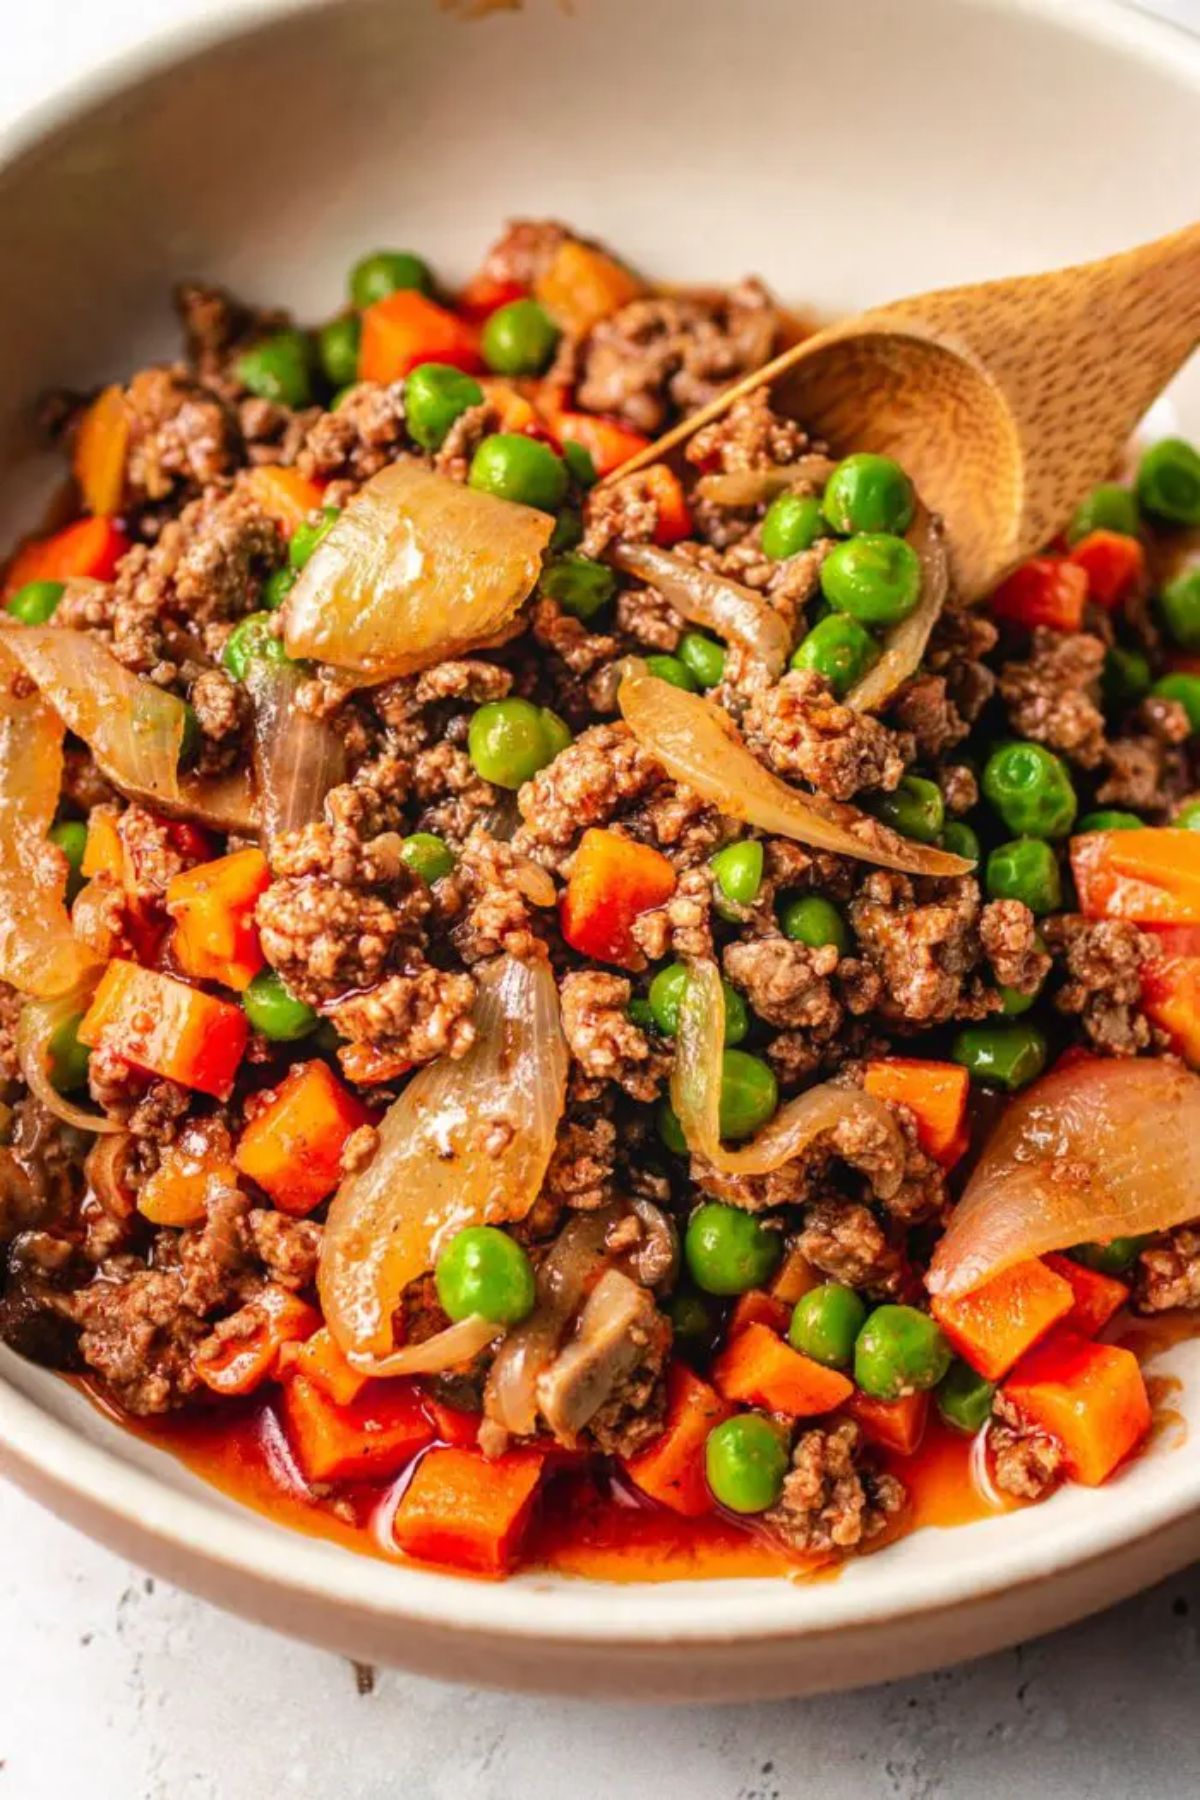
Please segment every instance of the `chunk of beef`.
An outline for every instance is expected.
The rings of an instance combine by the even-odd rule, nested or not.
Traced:
[[[563,1030],[572,1056],[588,1077],[598,1081],[613,1080],[633,1098],[646,1102],[656,1099],[670,1060],[627,1015],[633,984],[623,977],[591,970],[570,972],[563,977],[560,989]]]
[[[523,822],[513,844],[549,867],[560,867],[586,828],[606,825],[635,802],[644,799],[663,779],[658,764],[639,746],[627,726],[622,723],[598,725],[582,733],[518,791],[518,806]]]
[[[971,877],[952,878],[917,888],[907,877],[876,869],[864,879],[859,894],[850,904],[850,918],[862,956],[875,967],[882,980],[878,1010],[896,1025],[912,1027],[942,1023],[957,1017],[979,1017],[998,1006],[997,996],[985,994],[975,974],[980,955],[979,926],[981,909],[978,883]]]
[[[382,1055],[416,1066],[444,1054],[456,1059],[467,1053],[476,1035],[470,1019],[476,992],[474,979],[466,973],[427,967],[388,975],[380,984],[330,1005],[328,1015],[338,1031],[351,1041],[368,1044]]]
[[[1054,1438],[1023,1421],[1001,1392],[996,1395],[993,1407],[994,1418],[988,1432],[988,1447],[991,1454],[993,1479],[998,1488],[1019,1498],[1038,1501],[1059,1484],[1064,1474],[1062,1447]]]
[[[863,1460],[858,1426],[846,1421],[828,1429],[814,1428],[803,1432],[796,1443],[780,1501],[764,1515],[764,1521],[792,1550],[806,1555],[854,1551],[878,1536],[906,1505],[906,1490],[895,1477],[874,1471]]]
[[[1029,654],[1025,659],[1004,664],[998,685],[1014,732],[1064,754],[1083,768],[1095,768],[1100,761],[1104,750],[1104,717],[1099,705],[1099,683],[1106,647],[1101,639],[1087,632],[1065,633],[1041,627],[1034,630]]]
[[[724,970],[731,982],[745,993],[753,1012],[768,1023],[781,1028],[804,1031],[820,1042],[832,1037],[842,1024],[843,1010],[831,987],[831,978],[838,967],[839,953],[834,944],[814,948],[778,935],[728,944],[723,955]]]
[[[1142,965],[1155,953],[1152,939],[1124,920],[1086,920],[1077,915],[1061,914],[1045,921],[1044,936],[1052,954],[1064,967],[1064,980],[1053,997],[1057,1009],[1067,1014],[1078,1016],[1093,1046],[1106,1054],[1130,1056],[1149,1047],[1153,1036],[1150,1022],[1140,1010]]]
[[[1143,1250],[1136,1264],[1134,1283],[1134,1302],[1139,1311],[1153,1313],[1178,1309],[1193,1310],[1200,1306],[1200,1231],[1194,1223],[1175,1228],[1165,1238]]]
[[[825,679],[809,669],[787,673],[779,683],[754,695],[744,721],[747,742],[779,775],[807,780],[822,793],[846,801],[864,789],[894,790],[903,775],[911,746],[871,716],[838,703]]]
[[[860,1203],[827,1197],[808,1208],[796,1245],[805,1258],[826,1277],[879,1298],[897,1295],[903,1284],[905,1260],[870,1209]]]

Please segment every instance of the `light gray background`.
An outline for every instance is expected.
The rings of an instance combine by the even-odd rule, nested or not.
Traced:
[[[1045,1795],[1061,1800],[1164,1800],[1195,1793],[1200,1777],[1199,1687],[1200,1569],[1082,1626],[969,1666],[855,1695],[757,1707],[641,1710],[467,1692],[384,1671],[366,1693],[351,1664],[241,1623],[149,1578],[89,1543],[0,1483],[0,1800],[256,1800],[316,1796],[338,1800],[560,1800],[621,1800],[631,1795],[693,1800],[933,1800]],[[3,0],[0,122],[85,69],[175,22],[214,11],[213,0]],[[1157,0],[1153,9],[1200,29],[1200,0]],[[218,0],[234,13],[244,0]]]

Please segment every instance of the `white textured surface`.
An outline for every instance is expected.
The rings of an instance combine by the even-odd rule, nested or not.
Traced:
[[[617,1799],[633,1792],[701,1800],[767,1800],[805,1793],[833,1800],[988,1799],[1002,1791],[1089,1800],[1166,1800],[1195,1792],[1200,1766],[1194,1719],[1200,1668],[1195,1622],[1200,1616],[1200,1570],[1188,1574],[1089,1624],[962,1669],[858,1695],[754,1708],[644,1711],[468,1693],[385,1672],[364,1695],[351,1665],[229,1618],[146,1578],[0,1485],[0,1800],[57,1800],[81,1790],[92,1800],[254,1800],[265,1794],[408,1800]],[[72,76],[173,22],[212,12],[212,0],[43,0],[39,7],[6,8],[5,54],[0,60],[0,119],[32,103]],[[1160,0],[1155,10],[1200,26],[1200,0]],[[246,0],[219,0],[231,12]]]

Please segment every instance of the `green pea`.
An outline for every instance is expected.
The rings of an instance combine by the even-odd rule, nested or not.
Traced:
[[[522,698],[510,697],[485,703],[472,716],[468,731],[468,753],[477,773],[484,779],[506,789],[516,790],[554,759],[557,732],[549,727],[550,712]]]
[[[1110,709],[1117,710],[1134,706],[1149,692],[1153,678],[1147,657],[1139,649],[1113,645],[1106,651],[1101,680],[1101,691],[1104,702]]]
[[[527,1253],[516,1240],[495,1226],[469,1226],[457,1233],[440,1253],[435,1266],[435,1285],[441,1306],[453,1322],[478,1315],[498,1325],[512,1326],[521,1322],[532,1311],[537,1297],[533,1268]]]
[[[549,751],[548,761],[552,761],[573,742],[571,729],[560,716],[548,707],[541,708],[542,723]]]
[[[1041,916],[1059,909],[1062,903],[1062,884],[1058,860],[1052,848],[1044,840],[1025,837],[1002,844],[991,851],[987,859],[985,881],[986,891],[990,899],[1010,899],[1022,902],[1036,915]]]
[[[1176,701],[1184,707],[1192,733],[1200,731],[1200,676],[1180,672],[1168,674],[1157,680],[1151,688],[1151,695]]]
[[[1047,1059],[1047,1046],[1041,1032],[1029,1021],[970,1025],[961,1030],[953,1041],[950,1054],[954,1061],[967,1068],[972,1078],[986,1085],[999,1086],[1013,1092],[1025,1087],[1042,1073]]]
[[[688,980],[688,969],[684,963],[673,963],[665,966],[654,975],[648,993],[648,1004],[653,1023],[665,1035],[674,1037],[678,1029],[679,1014]],[[744,997],[729,982],[722,981],[725,1004],[725,1027],[724,1042],[728,1045],[739,1043],[749,1031],[750,1015]]]
[[[810,670],[824,677],[837,697],[841,698],[862,678],[879,658],[880,646],[862,624],[845,614],[832,613],[815,624],[792,655],[790,667],[794,670]]]
[[[52,1033],[47,1044],[50,1082],[57,1092],[66,1094],[84,1088],[87,1084],[91,1050],[78,1039],[78,1029],[84,1014],[79,1012],[63,1020]]]
[[[1137,474],[1137,497],[1144,510],[1170,523],[1189,526],[1200,525],[1200,455],[1192,445],[1179,438],[1167,438],[1152,446],[1142,457]]]
[[[919,776],[905,775],[893,791],[874,796],[871,809],[877,818],[900,834],[919,842],[933,844],[939,842],[945,821],[943,796],[936,783]]]
[[[944,1377],[952,1358],[950,1345],[934,1320],[911,1306],[888,1304],[875,1308],[859,1333],[854,1347],[854,1378],[858,1388],[871,1397],[892,1401],[910,1392],[931,1389]]]
[[[1173,827],[1190,830],[1200,830],[1200,801],[1192,801],[1181,807],[1171,822]]]
[[[747,838],[725,846],[710,858],[710,865],[721,892],[728,901],[741,906],[753,905],[761,888],[764,866],[764,848],[761,839]]]
[[[455,855],[442,838],[429,832],[417,832],[403,839],[399,854],[401,861],[424,881],[430,885],[451,872],[455,865]]]
[[[772,560],[785,560],[809,548],[820,538],[829,535],[829,528],[822,514],[820,502],[814,497],[786,493],[776,496],[764,516],[761,532],[761,545],[764,555]]]
[[[574,507],[564,507],[558,514],[549,542],[549,551],[555,555],[572,550],[581,542],[583,535],[583,524],[581,514]]]
[[[701,688],[710,688],[719,684],[724,676],[726,653],[722,645],[703,634],[689,631],[681,637],[677,653],[680,660],[690,671]]]
[[[1129,830],[1139,830],[1144,828],[1144,822],[1134,813],[1113,809],[1101,809],[1087,814],[1078,820],[1075,829],[1080,834],[1094,831]]]
[[[349,279],[349,293],[354,306],[364,308],[399,290],[415,289],[427,295],[433,291],[433,277],[428,265],[412,252],[379,250],[361,259],[352,270]]]
[[[645,657],[645,667],[650,674],[685,691],[694,693],[698,691],[699,685],[690,671],[682,661],[673,655],[665,654],[655,654]]]
[[[816,948],[833,944],[841,955],[847,955],[852,947],[849,930],[839,910],[829,901],[819,895],[802,895],[784,903],[780,916],[780,927],[787,938]]]
[[[589,620],[611,601],[616,590],[616,577],[607,565],[575,553],[570,553],[548,562],[543,570],[539,585],[541,593],[557,602],[563,610],[584,621]]]
[[[867,1310],[860,1296],[847,1286],[830,1282],[812,1289],[797,1302],[792,1315],[788,1336],[793,1348],[817,1362],[832,1368],[848,1368],[853,1360],[855,1343],[867,1317]]]
[[[764,1513],[780,1499],[789,1463],[789,1453],[781,1427],[759,1412],[746,1412],[723,1421],[709,1434],[705,1447],[706,1480],[716,1502],[730,1511],[744,1516]]]
[[[562,446],[562,456],[572,478],[578,486],[586,491],[595,485],[599,477],[593,457],[584,445],[574,440],[566,440]]]
[[[560,334],[558,328],[539,304],[531,299],[522,297],[498,308],[487,318],[480,341],[483,357],[490,369],[504,376],[530,376],[542,373],[552,359]]]
[[[991,1415],[996,1388],[962,1359],[955,1358],[935,1389],[935,1400],[941,1417],[955,1429],[973,1435],[982,1429]]]
[[[498,433],[485,438],[476,451],[471,464],[468,479],[470,485],[478,490],[549,512],[556,512],[566,498],[568,479],[566,465],[545,443],[520,434]]]
[[[294,409],[304,408],[312,402],[311,343],[304,332],[288,327],[263,340],[240,355],[235,361],[234,370],[237,380],[254,395],[265,400]]]
[[[671,1321],[675,1344],[696,1349],[707,1347],[715,1337],[719,1324],[719,1312],[712,1300],[690,1287],[680,1286],[665,1301],[664,1309]]]
[[[83,884],[82,865],[87,839],[87,826],[79,821],[63,821],[51,826],[49,838],[65,855],[68,865],[68,879],[66,889],[67,904],[72,902]]]
[[[339,390],[354,384],[357,378],[361,331],[361,322],[355,314],[346,314],[332,320],[320,328],[316,335],[317,351],[323,372],[332,389]]]
[[[655,1028],[656,1022],[653,1010],[648,999],[641,996],[633,996],[630,1001],[627,1008],[627,1015],[631,1021],[643,1031],[648,1031]]]
[[[761,1058],[738,1049],[726,1049],[723,1054],[722,1079],[719,1113],[719,1127],[722,1138],[736,1141],[749,1137],[773,1116],[778,1106],[778,1082],[770,1066]]]
[[[902,468],[890,457],[869,453],[858,453],[845,458],[830,475],[822,501],[823,514],[836,531],[843,535],[870,533],[904,534],[911,524],[915,513],[915,497],[912,485]]]
[[[941,847],[952,853],[970,861],[978,862],[982,853],[979,837],[971,826],[960,820],[950,820],[944,825],[941,838]]]
[[[1039,997],[1040,989],[1028,994],[1020,990],[1000,983],[997,990],[1002,1000],[1001,1014],[1006,1017],[1017,1017],[1022,1016],[1034,1007]]]
[[[296,571],[289,566],[275,571],[264,582],[261,595],[263,608],[270,612],[279,611],[296,581]]]
[[[289,544],[288,555],[291,569],[297,573],[303,569],[340,516],[340,509],[332,506],[321,507],[317,519],[306,519],[295,528]]]
[[[1136,537],[1140,529],[1140,517],[1136,498],[1131,490],[1116,483],[1104,483],[1096,487],[1078,506],[1067,529],[1067,539],[1072,545],[1095,530],[1104,529]]]
[[[668,1151],[677,1156],[687,1156],[689,1151],[685,1136],[677,1114],[667,1099],[662,1099],[656,1109],[656,1126],[660,1140]]]
[[[451,366],[434,362],[418,364],[405,379],[404,388],[405,421],[410,437],[424,449],[432,451],[440,448],[454,423],[461,415],[484,402],[483,388],[472,377]]]
[[[1076,1245],[1068,1253],[1073,1260],[1097,1272],[1120,1277],[1130,1269],[1144,1248],[1152,1240],[1147,1235],[1115,1238],[1107,1242],[1095,1242]]]
[[[11,596],[6,605],[6,610],[10,616],[27,625],[44,625],[51,620],[65,591],[65,583],[51,580],[39,580],[24,584]]]
[[[1068,835],[1076,815],[1077,799],[1066,766],[1056,754],[1039,744],[1013,741],[998,746],[987,759],[982,776],[982,791],[1010,831],[1017,835],[1052,839]]]
[[[865,626],[892,626],[909,616],[919,604],[922,578],[919,557],[904,538],[882,533],[866,533],[837,545],[822,563],[820,577],[822,592],[835,610],[846,613]]]
[[[1159,598],[1159,608],[1166,630],[1175,643],[1188,650],[1200,650],[1200,567],[1194,567],[1179,574],[1164,587]]]
[[[729,1297],[766,1284],[781,1260],[782,1240],[779,1233],[767,1230],[757,1217],[738,1208],[717,1202],[705,1202],[692,1213],[685,1232],[684,1257],[693,1282],[705,1293]]]
[[[244,682],[252,662],[260,660],[283,664],[289,661],[282,642],[273,625],[273,613],[261,611],[247,616],[234,627],[226,640],[221,657],[223,666],[236,680]]]
[[[309,1036],[322,1022],[313,1008],[291,994],[276,970],[267,968],[254,977],[242,994],[242,1006],[251,1027],[273,1042],[293,1042]]]

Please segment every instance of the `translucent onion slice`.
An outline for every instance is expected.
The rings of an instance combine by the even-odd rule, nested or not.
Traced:
[[[743,647],[763,665],[773,680],[782,673],[791,648],[791,636],[783,617],[756,591],[687,561],[653,545],[618,543],[610,553],[612,561],[620,568],[653,585],[682,616]]]
[[[714,703],[648,674],[626,676],[618,693],[621,712],[637,740],[674,779],[685,784],[725,815],[816,848],[846,855],[882,867],[929,876],[956,876],[969,872],[974,864],[938,848],[909,841],[853,807],[794,789],[759,763],[743,742],[729,716]]]
[[[831,458],[813,453],[792,464],[758,470],[748,470],[702,475],[696,484],[695,492],[701,498],[719,505],[734,507],[753,506],[772,499],[791,488],[806,485],[813,488],[823,488],[836,465]]]
[[[432,1267],[442,1245],[467,1224],[508,1222],[524,1218],[540,1190],[563,1109],[567,1063],[554,977],[548,963],[499,957],[479,974],[475,1043],[462,1059],[443,1058],[418,1072],[382,1121],[377,1152],[366,1168],[343,1183],[331,1205],[323,1240],[318,1286],[327,1323],[345,1352],[381,1358],[393,1352],[392,1316],[405,1287]]]
[[[966,1292],[1018,1261],[1081,1243],[1162,1231],[1200,1216],[1200,1175],[1195,1152],[1200,1139],[1200,1077],[1176,1064],[1153,1058],[1130,1060],[1088,1058],[1048,1075],[1008,1104],[937,1247],[926,1279],[929,1292],[951,1296]]]
[[[857,1089],[820,1084],[787,1102],[750,1142],[735,1150],[726,1149],[719,1136],[719,1112],[726,1007],[719,970],[713,960],[701,959],[689,964],[689,976],[680,1006],[670,1095],[688,1146],[723,1174],[753,1176],[771,1173],[802,1154],[818,1137],[831,1131],[843,1120],[869,1120],[892,1141],[895,1153],[902,1156],[903,1140],[894,1117],[882,1101]]]
[[[28,1087],[51,1114],[76,1128],[98,1134],[113,1134],[123,1129],[120,1123],[100,1113],[76,1105],[54,1088],[50,1078],[50,1043],[58,1028],[87,1009],[95,983],[94,975],[66,993],[52,999],[27,1001],[20,1012],[17,1035],[17,1052],[22,1075]]]
[[[551,515],[483,493],[412,463],[397,463],[374,475],[351,501],[309,561],[287,599],[284,611],[285,643],[292,657],[312,657],[376,681],[416,671],[484,644],[503,631],[535,586],[554,524]]]
[[[297,705],[297,694],[306,677],[296,665],[255,658],[247,676],[254,709],[253,750],[259,825],[267,845],[279,834],[320,820],[326,794],[346,778],[346,764],[344,744],[329,721],[310,714]]]
[[[503,1333],[503,1328],[475,1313],[420,1343],[406,1346],[381,1359],[351,1351],[347,1358],[360,1372],[377,1377],[443,1373],[469,1362]]]
[[[120,789],[159,804],[179,804],[178,764],[187,715],[184,701],[125,669],[105,646],[86,633],[63,628],[25,626],[6,631],[4,641],[69,730],[86,742],[103,774]]]
[[[65,903],[68,870],[65,856],[46,841],[59,801],[63,762],[63,723],[44,697],[36,691],[21,695],[13,692],[21,671],[5,649],[18,634],[15,629],[0,638],[0,977],[24,994],[46,999],[75,989],[96,959],[74,936]]]
[[[239,769],[224,775],[212,776],[184,773],[179,777],[177,802],[156,800],[156,809],[167,816],[206,825],[223,834],[255,835],[259,827],[254,788],[246,771]],[[127,784],[123,784],[123,791],[132,798],[144,798]]]
[[[846,695],[846,704],[860,711],[878,711],[919,666],[933,628],[945,604],[949,586],[949,570],[940,526],[922,508],[908,537],[920,559],[922,575],[920,599],[916,609],[887,635],[881,657]]]

